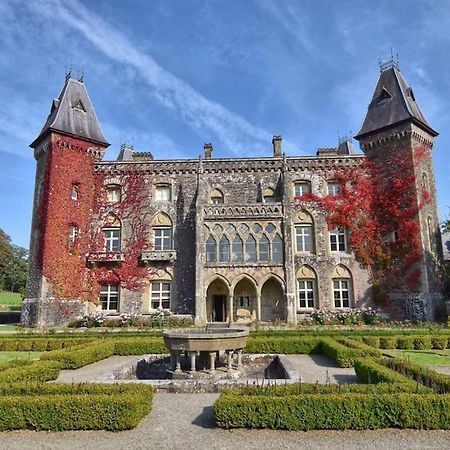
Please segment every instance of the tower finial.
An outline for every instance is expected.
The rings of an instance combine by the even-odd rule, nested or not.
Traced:
[[[379,61],[379,63],[380,73],[392,68],[394,68],[398,70],[400,70],[399,65],[399,61],[398,52],[396,53],[396,57],[394,57],[394,51],[392,47],[391,46],[390,53],[390,58],[386,60],[382,60],[380,56]]]

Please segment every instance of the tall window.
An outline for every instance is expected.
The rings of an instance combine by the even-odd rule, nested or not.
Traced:
[[[333,286],[334,304],[335,308],[346,308],[350,307],[350,300],[351,290],[350,292],[351,284],[351,279],[333,279]]]
[[[172,232],[171,228],[167,227],[154,227],[154,247],[156,251],[172,250]]]
[[[238,236],[236,236],[233,241],[232,243],[231,260],[233,262],[242,262],[243,260],[243,243],[242,239]]]
[[[121,200],[121,187],[117,185],[109,185],[107,189],[107,198],[108,202],[113,203],[120,202]]]
[[[298,281],[299,303],[299,309],[310,309],[315,307],[315,279],[300,279]]]
[[[157,185],[155,188],[155,200],[158,201],[170,202],[171,200],[171,187],[168,185]]]
[[[79,190],[78,185],[74,184],[73,183],[71,190],[71,199],[76,201],[78,200]]]
[[[224,202],[224,197],[222,193],[219,189],[215,189],[211,192],[210,197],[210,203],[215,204],[223,204]]]
[[[107,284],[101,286],[100,291],[100,301],[102,310],[111,311],[117,311],[119,304],[119,287],[116,285]]]
[[[171,282],[163,281],[151,282],[151,309],[170,309],[171,289]]]
[[[103,229],[104,239],[104,250],[107,252],[116,252],[120,251],[121,245],[121,232],[120,228],[111,228],[107,229]]]
[[[313,229],[312,224],[306,224],[302,225],[295,225],[296,237],[296,252],[313,252]]]
[[[328,193],[328,195],[340,195],[342,191],[340,183],[332,181],[331,181],[327,183]]]
[[[347,252],[347,245],[346,232],[344,228],[337,227],[329,231],[330,243],[330,248],[331,252]]]
[[[229,243],[228,239],[224,236],[220,239],[219,246],[219,262],[224,263],[230,262],[229,261]]]
[[[257,257],[256,252],[256,241],[254,237],[250,235],[247,239],[245,245],[245,261],[248,262],[256,262]]]
[[[76,240],[78,234],[78,230],[76,226],[77,225],[70,225],[69,228],[69,251],[72,252],[74,248]]]
[[[270,245],[269,240],[266,235],[263,235],[260,239],[258,244],[259,256],[259,261],[262,262],[269,262],[270,256]]]
[[[217,244],[215,239],[211,236],[209,236],[206,242],[206,262],[211,263],[213,263],[217,261]]]
[[[277,233],[276,235],[272,241],[272,261],[277,262],[282,262],[283,260],[283,245],[281,237]]]
[[[303,196],[303,195],[311,193],[311,186],[310,182],[306,181],[301,181],[303,182],[299,182],[295,183],[294,188],[294,196],[297,197]]]

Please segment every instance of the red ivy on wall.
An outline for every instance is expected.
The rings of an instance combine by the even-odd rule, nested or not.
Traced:
[[[405,291],[416,291],[420,285],[420,272],[418,265],[422,257],[422,251],[418,213],[424,204],[430,201],[430,195],[425,189],[421,189],[418,197],[414,169],[414,165],[420,165],[427,153],[422,149],[417,149],[414,153],[414,162],[409,151],[395,148],[383,161],[368,158],[363,160],[356,166],[340,167],[328,173],[328,180],[339,182],[342,192],[338,195],[328,195],[321,197],[310,193],[294,199],[306,208],[312,204],[324,210],[329,229],[336,227],[344,227],[349,233],[349,240],[356,259],[370,269],[373,283],[380,303],[387,303],[389,291],[393,289]]]

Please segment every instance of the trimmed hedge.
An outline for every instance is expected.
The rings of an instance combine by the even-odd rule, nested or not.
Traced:
[[[57,388],[50,388],[50,394],[26,396],[14,395],[0,397],[0,431],[23,429],[60,431],[67,430],[101,430],[118,431],[134,428],[145,415],[151,410],[152,398],[152,388],[148,386],[134,386],[133,390],[115,389],[109,385],[107,389],[96,387],[91,392],[91,388],[85,388],[83,392],[64,392],[59,385]]]
[[[61,368],[61,363],[56,361],[34,361],[32,364],[20,365],[17,367],[13,367],[0,371],[0,383],[4,383],[25,382],[25,381],[32,382],[32,381],[41,382],[53,380],[57,378]]]
[[[362,339],[364,343],[375,348],[388,349],[422,350],[427,349],[445,349],[450,347],[449,337],[445,335],[402,335],[398,336],[363,336]]]
[[[450,393],[450,376],[442,374],[419,364],[401,359],[397,358],[388,358],[382,361],[385,366],[399,373],[417,381],[439,393]]]
[[[322,338],[317,337],[299,336],[272,336],[268,337],[258,336],[249,336],[246,346],[244,350],[247,353],[264,353],[273,354],[277,353],[288,354],[304,354],[321,353],[321,344]]]
[[[372,348],[368,346],[364,346],[364,348],[351,348],[336,341],[330,338],[323,338],[321,345],[322,353],[327,356],[331,359],[335,361],[339,367],[353,367],[354,361],[357,359],[362,357],[378,355],[377,350]]]
[[[18,339],[7,338],[5,339],[0,339],[0,351],[46,351],[59,350],[64,348],[68,348],[88,343],[93,341],[93,339],[67,339],[45,338],[34,338]]]
[[[450,395],[421,395],[409,393],[393,394],[338,394],[322,395],[318,394],[291,396],[238,396],[223,392],[214,405],[216,424],[224,428],[263,428],[297,430],[330,429],[354,429],[358,430],[386,428],[437,429],[450,429]]]
[[[167,354],[169,351],[164,345],[162,338],[150,337],[151,338],[143,337],[138,338],[125,338],[115,342],[114,354],[122,356],[134,355],[151,354]]]

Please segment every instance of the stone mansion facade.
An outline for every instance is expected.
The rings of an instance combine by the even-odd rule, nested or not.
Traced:
[[[411,151],[420,144],[431,152],[436,133],[427,122],[396,63],[383,67],[360,132],[356,137],[364,153],[358,154],[349,139],[341,139],[337,148],[320,148],[314,156],[284,156],[281,136],[273,136],[272,156],[256,158],[214,158],[212,144],[205,144],[203,158],[181,160],[157,160],[149,153],[140,153],[123,145],[116,161],[103,161],[103,153],[109,144],[104,137],[83,81],[68,76],[58,99],[53,100],[51,111],[41,132],[32,144],[37,164],[28,285],[22,313],[22,323],[34,326],[48,326],[67,323],[76,317],[95,311],[113,315],[123,313],[152,314],[166,309],[175,315],[192,315],[200,326],[210,322],[235,322],[243,312],[262,322],[279,320],[294,323],[304,314],[315,308],[337,309],[373,305],[371,272],[357,260],[350,244],[349,231],[341,227],[328,227],[324,211],[294,200],[306,194],[321,196],[340,195],[341,185],[332,176],[336,169],[358,167],[369,155],[389,153],[399,143]],[[414,312],[430,320],[442,297],[434,272],[439,257],[431,240],[439,238],[431,157],[414,169],[417,180],[427,180],[432,199],[418,214],[420,242],[425,255],[420,263],[421,285],[408,307],[406,294],[398,294],[396,315],[406,317]]]

